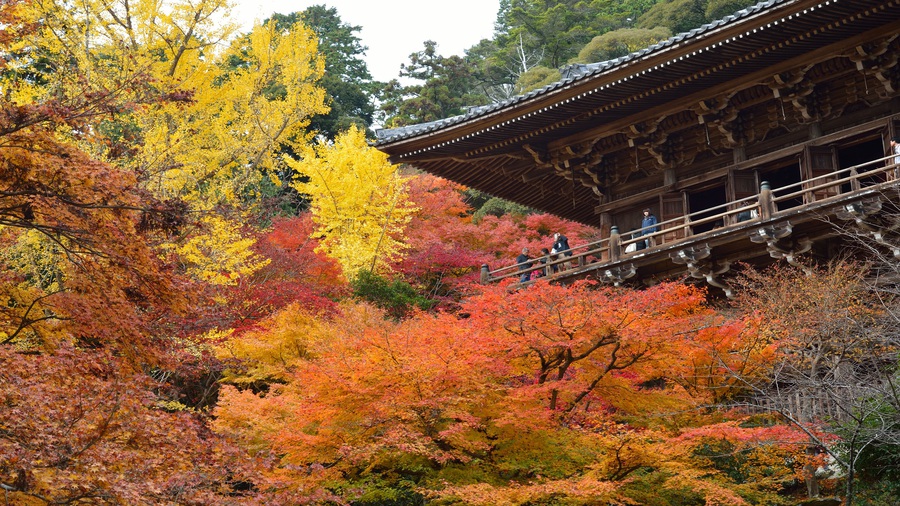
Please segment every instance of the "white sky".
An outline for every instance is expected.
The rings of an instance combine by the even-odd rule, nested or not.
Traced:
[[[499,8],[499,0],[317,0],[235,0],[234,19],[244,27],[243,31],[249,31],[255,21],[262,21],[275,12],[286,14],[301,11],[312,5],[324,5],[335,8],[343,23],[362,28],[356,34],[368,49],[363,57],[374,80],[385,81],[398,77],[401,63],[409,63],[409,55],[422,50],[426,40],[436,41],[438,54],[443,56],[462,55],[464,50],[493,35],[493,27]]]

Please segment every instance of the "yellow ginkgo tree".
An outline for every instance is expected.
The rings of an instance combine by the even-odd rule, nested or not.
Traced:
[[[59,131],[58,135],[94,156],[136,175],[141,186],[154,198],[180,213],[178,221],[193,225],[163,239],[165,251],[182,255],[179,260],[195,278],[216,283],[249,275],[263,262],[253,257],[242,226],[255,213],[265,188],[281,185],[287,168],[280,154],[285,149],[297,152],[315,135],[307,130],[312,116],[327,113],[324,90],[318,83],[325,70],[315,33],[300,22],[284,30],[273,22],[256,25],[250,33],[234,38],[234,26],[227,23],[231,0],[86,0],[73,3],[60,0],[38,0],[22,3],[22,17],[39,27],[10,48],[17,56],[0,83],[17,105],[57,100],[85,123]]]
[[[404,240],[404,230],[416,209],[408,199],[406,180],[388,160],[386,155],[367,145],[364,133],[352,126],[348,131],[338,135],[333,144],[322,142],[304,149],[299,160],[286,158],[287,162],[299,175],[293,186],[301,193],[309,196],[313,218],[317,226],[314,235],[321,240],[319,249],[340,263],[346,277],[353,278],[362,270],[382,273],[390,271],[393,263],[402,259],[407,246]]]
[[[141,117],[146,140],[139,161],[142,171],[156,175],[153,188],[169,196],[182,196],[204,208],[233,203],[238,199],[252,199],[262,176],[273,178],[278,183],[283,163],[278,153],[282,146],[297,148],[308,143],[310,136],[306,131],[311,117],[328,111],[324,89],[316,85],[324,71],[324,62],[318,53],[315,33],[299,23],[287,32],[277,31],[273,21],[265,25],[257,25],[250,34],[235,41],[215,64],[205,64],[202,60],[185,67],[183,75],[176,75],[179,88],[192,90],[191,100],[186,104],[172,102]]]

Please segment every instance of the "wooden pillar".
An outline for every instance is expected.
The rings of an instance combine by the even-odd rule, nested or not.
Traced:
[[[861,184],[858,175],[859,175],[856,166],[850,170],[851,184],[851,191],[857,191],[861,189]]]
[[[807,494],[809,498],[815,498],[820,496],[820,490],[819,483],[816,476],[816,470],[814,466],[810,464],[803,465],[803,477],[807,487]],[[811,444],[806,447],[806,455],[814,456],[818,453],[816,445]]]
[[[612,218],[611,220],[611,214],[607,212],[600,213],[600,224],[599,229],[601,238],[604,239],[610,236]]]
[[[601,241],[609,238],[611,227],[611,214],[607,212],[604,212],[599,214],[599,236],[598,240]],[[591,248],[601,248],[593,254],[599,260],[604,262],[610,260],[608,248],[603,248],[601,243]]]
[[[490,280],[490,270],[488,264],[483,264],[481,268],[481,273],[480,280],[482,284],[487,284]]]
[[[746,153],[744,145],[739,145],[734,148],[733,153],[733,161],[736,165],[741,162],[746,161]]]
[[[822,130],[821,125],[818,121],[809,124],[809,139],[816,139],[822,136],[823,134]]]
[[[772,215],[776,212],[775,204],[773,200],[772,192],[768,181],[762,181],[759,196],[759,213],[762,220],[770,219]]]
[[[668,188],[674,186],[677,182],[677,177],[676,172],[674,168],[667,168],[664,172],[664,186]]]
[[[609,240],[610,260],[615,261],[621,257],[620,236],[617,226],[612,226],[610,232]]]

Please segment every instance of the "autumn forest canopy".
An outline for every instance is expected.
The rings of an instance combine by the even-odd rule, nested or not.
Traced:
[[[494,35],[459,55],[441,56],[430,40],[399,69],[407,84],[372,81],[357,31],[326,5],[273,16],[244,34],[228,22],[229,1],[7,0],[0,3],[0,481],[6,504],[377,505],[788,505],[816,495],[842,498],[845,504],[893,504],[900,491],[900,410],[896,284],[882,282],[900,274],[896,260],[871,254],[869,264],[848,261],[741,272],[733,301],[713,297],[700,285],[675,281],[635,290],[583,281],[566,286],[540,280],[525,289],[476,282],[481,264],[508,265],[525,246],[539,252],[560,231],[574,245],[593,241],[598,231],[397,165],[369,145],[373,125],[398,126],[443,118],[556,81],[563,65],[613,59],[736,11],[752,2],[735,0],[501,1]]]

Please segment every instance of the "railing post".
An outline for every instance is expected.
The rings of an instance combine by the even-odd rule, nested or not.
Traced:
[[[481,268],[480,280],[482,284],[487,284],[490,280],[490,270],[488,264],[483,264]]]
[[[760,218],[764,220],[770,219],[775,211],[775,205],[770,185],[768,181],[762,181],[759,196],[759,210]]]
[[[850,170],[851,182],[851,191],[857,191],[861,189],[861,185],[859,179],[859,175],[857,170],[855,166]]]
[[[613,261],[619,260],[621,254],[620,239],[620,235],[617,226],[612,226],[610,230],[609,243],[610,260]]]

